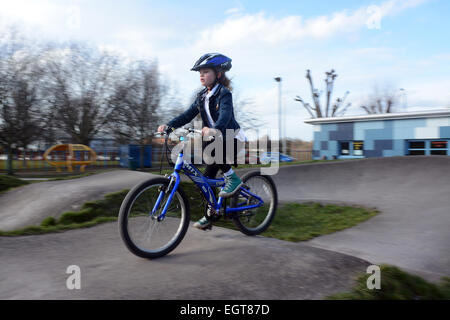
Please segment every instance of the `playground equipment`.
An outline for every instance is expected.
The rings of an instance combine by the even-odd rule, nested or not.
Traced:
[[[89,147],[85,145],[79,144],[58,144],[60,145],[55,145],[46,150],[43,157],[45,161],[51,165],[56,167],[57,172],[61,172],[61,167],[66,166],[69,172],[73,172],[73,166],[80,165],[80,172],[84,172],[85,166],[97,160],[97,156],[94,150]]]

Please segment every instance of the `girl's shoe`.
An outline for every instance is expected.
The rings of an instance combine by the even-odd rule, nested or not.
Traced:
[[[206,217],[202,217],[199,221],[195,222],[193,226],[196,228],[203,230],[210,229],[212,228],[212,224],[211,221],[207,220]]]
[[[234,171],[231,175],[227,176],[225,176],[225,182],[226,182],[225,186],[221,192],[220,190],[219,197],[223,197],[225,198],[230,197],[239,190],[239,189],[243,184],[242,180],[237,175]]]

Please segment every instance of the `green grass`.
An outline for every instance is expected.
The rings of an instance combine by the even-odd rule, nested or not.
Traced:
[[[357,281],[357,285],[353,288],[351,292],[337,294],[327,297],[327,299],[338,300],[450,300],[450,278],[444,277],[439,284],[430,283],[418,276],[410,274],[394,266],[388,265],[380,265],[380,289],[373,289],[371,290],[367,288],[367,280],[370,274],[363,274],[358,277]]]
[[[79,211],[69,211],[64,213],[57,219],[53,217],[48,217],[43,220],[39,226],[30,226],[16,230],[10,231],[0,231],[0,236],[17,236],[43,234],[79,228],[91,227],[100,223],[116,221],[121,204],[129,190],[123,190],[115,193],[108,194],[101,200],[93,201],[84,203],[82,207]]]
[[[22,180],[12,176],[4,175],[0,175],[0,194],[14,188],[29,184],[29,182]]]
[[[349,206],[323,205],[319,203],[307,203],[303,204],[293,203],[286,203],[278,206],[276,215],[270,226],[263,234],[265,236],[293,242],[305,241],[321,235],[327,234],[348,228],[356,225],[371,218],[380,212],[374,208],[366,208],[359,206]],[[182,186],[190,201],[191,207],[191,220],[195,221],[201,218],[204,214],[204,210],[199,199],[199,191],[189,182],[182,182]],[[234,224],[231,220],[221,220],[213,224],[216,226],[237,230]]]
[[[370,209],[357,206],[351,206],[323,205],[319,203],[306,203],[304,204],[292,203],[281,205],[271,226],[264,233],[265,236],[293,242],[306,241],[318,236],[328,234],[354,226],[371,218],[380,212],[375,209]]]
[[[291,241],[303,241],[321,235],[348,228],[368,219],[379,212],[374,209],[365,209],[361,207],[341,207],[333,205],[322,205],[317,203],[297,204],[280,205],[271,226],[264,232],[265,236]],[[106,195],[104,199],[85,203],[79,211],[71,211],[63,213],[58,219],[51,217],[45,218],[39,226],[32,226],[12,231],[0,231],[0,236],[13,236],[39,234],[92,226],[107,221],[114,221],[117,217],[122,202],[128,191],[123,189],[122,191]],[[204,215],[204,208],[200,199],[198,189],[190,182],[182,182],[181,184],[189,199],[191,210],[191,220],[196,221]],[[237,230],[231,220],[219,220],[215,225]]]

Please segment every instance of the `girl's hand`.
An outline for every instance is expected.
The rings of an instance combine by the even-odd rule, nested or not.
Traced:
[[[202,130],[202,136],[209,136],[210,134],[210,128],[208,127],[203,127]]]
[[[207,127],[203,127],[202,130],[202,135],[205,136],[213,136],[218,134],[218,130],[216,129],[211,128]]]
[[[160,131],[160,133],[165,131],[167,127],[164,123],[163,125],[160,125],[157,130],[159,133]]]

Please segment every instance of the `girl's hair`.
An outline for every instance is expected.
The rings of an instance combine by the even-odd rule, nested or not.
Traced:
[[[218,80],[218,82],[227,88],[231,91],[232,91],[231,80],[227,77],[225,72],[222,71],[222,75],[221,76]],[[216,70],[214,70],[217,75],[218,71]]]

